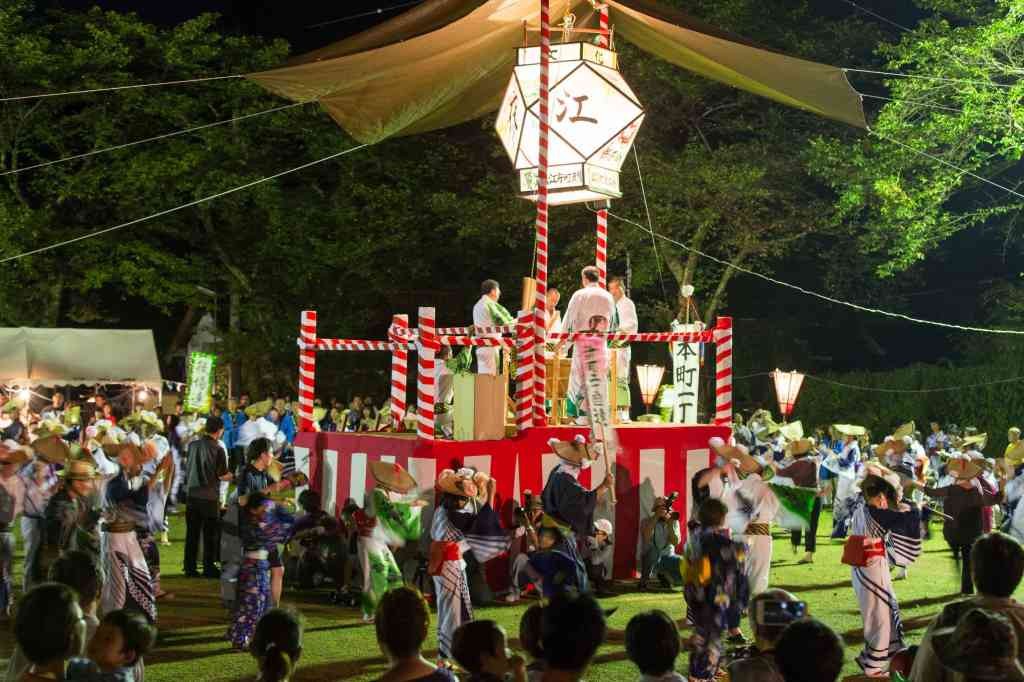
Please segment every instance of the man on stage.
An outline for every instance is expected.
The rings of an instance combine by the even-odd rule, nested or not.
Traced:
[[[491,327],[509,324],[516,321],[505,307],[498,303],[501,292],[498,282],[494,280],[488,279],[481,284],[481,297],[473,309],[473,323],[475,327]],[[498,347],[478,347],[476,351],[479,374],[498,374]],[[500,337],[500,334],[478,334],[477,336],[492,338]]]
[[[618,349],[616,368],[618,397],[617,402],[620,413],[620,421],[625,422],[630,422],[630,379],[631,349],[628,342],[612,345]],[[631,299],[626,296],[624,286],[624,280],[619,277],[613,277],[608,284],[608,289],[615,302],[617,317],[617,331],[629,333],[638,333],[638,319],[635,305]]]
[[[563,328],[566,333],[592,331],[609,332],[616,313],[615,302],[611,294],[599,285],[599,270],[594,266],[586,266],[581,273],[583,287],[575,292],[569,302],[563,322]],[[578,424],[588,424],[590,419],[586,416],[587,401],[586,396],[586,360],[583,342],[578,341],[574,343],[568,398],[570,405],[570,413],[575,410]],[[598,359],[598,365],[607,366],[607,348],[602,346],[604,357]]]

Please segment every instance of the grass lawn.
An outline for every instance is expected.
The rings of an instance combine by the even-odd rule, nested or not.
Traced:
[[[177,594],[174,601],[159,603],[160,640],[157,648],[147,659],[146,682],[163,682],[252,680],[255,668],[251,657],[232,651],[224,638],[227,617],[220,605],[216,581],[184,578],[181,574],[184,528],[184,517],[172,517],[172,546],[162,548],[164,588]],[[384,670],[384,662],[376,645],[373,627],[362,625],[358,610],[338,608],[327,603],[328,591],[308,592],[286,590],[284,602],[301,610],[306,618],[305,648],[297,680],[373,680]],[[847,644],[846,674],[859,672],[853,659],[862,643],[862,624],[850,582],[850,569],[840,563],[841,545],[826,538],[832,520],[826,511],[822,518],[815,564],[799,566],[786,538],[776,533],[771,585],[789,590],[808,602],[811,613],[841,633]],[[933,539],[925,545],[924,554],[911,569],[909,580],[895,583],[909,642],[916,644],[933,615],[959,592],[959,579],[949,552],[941,538],[940,526],[934,526]],[[623,628],[634,613],[660,607],[679,619],[685,614],[681,593],[674,593],[628,594],[603,601],[606,606],[620,607],[610,620],[610,627]],[[634,680],[638,677],[620,644],[602,648],[588,677],[592,680]],[[513,636],[517,633],[519,618],[526,607],[525,602],[515,606],[497,606],[476,610],[477,617],[495,619]],[[0,656],[8,658],[13,644],[9,626],[0,633]],[[430,655],[436,655],[436,640],[432,633],[426,645]],[[14,573],[21,581],[20,557]],[[685,671],[685,654],[676,667]]]

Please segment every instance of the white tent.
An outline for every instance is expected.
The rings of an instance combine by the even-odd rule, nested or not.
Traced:
[[[27,386],[51,386],[88,384],[137,384],[160,390],[162,381],[152,331],[145,330],[0,328],[0,384]]]

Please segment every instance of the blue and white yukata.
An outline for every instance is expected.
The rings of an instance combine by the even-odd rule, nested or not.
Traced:
[[[141,612],[151,624],[155,624],[157,615],[156,604],[156,591],[150,570],[136,533],[137,528],[148,524],[148,502],[151,492],[148,482],[150,477],[144,473],[130,478],[123,470],[106,485],[105,496],[106,507],[103,513],[103,543],[107,570],[101,597],[102,613],[128,608]]]
[[[577,563],[579,572],[578,583],[580,591],[588,591],[589,587],[585,564],[580,549],[580,544],[592,533],[595,509],[598,499],[597,491],[588,491],[577,481],[582,467],[563,460],[550,474],[542,493],[544,512],[570,527],[572,531],[563,531],[563,541],[557,547]]]
[[[851,536],[864,536],[866,545],[875,539],[875,551],[866,551],[866,566],[851,566],[852,581],[864,624],[864,648],[855,660],[868,676],[877,676],[885,673],[893,656],[907,648],[897,598],[892,588],[890,565],[907,566],[921,554],[920,525],[920,511],[912,507],[909,511],[881,509],[867,505],[861,494],[848,502],[850,522],[849,527]]]
[[[470,501],[464,510],[451,513],[441,504],[435,509],[431,525],[431,556],[440,560],[431,562],[437,608],[439,654],[446,659],[451,656],[452,637],[459,626],[473,619],[465,560],[461,557],[467,552],[472,552],[476,560],[480,565],[506,551],[510,545],[508,535],[502,527],[498,516],[489,504],[480,505],[478,509],[473,508],[474,502]]]

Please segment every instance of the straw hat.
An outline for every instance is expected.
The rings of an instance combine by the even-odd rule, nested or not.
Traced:
[[[1024,669],[1018,659],[1018,643],[1015,630],[1006,617],[993,612],[977,608],[969,611],[961,618],[955,627],[936,630],[933,634],[933,650],[945,669],[961,674],[964,678],[976,680],[998,680],[1008,682],[1024,682]]]
[[[796,421],[779,426],[778,431],[787,441],[794,441],[804,438],[804,431],[801,420]]]
[[[987,441],[987,433],[980,433],[982,434],[977,434],[966,437],[959,441],[959,447],[970,446],[975,445],[979,446],[979,449],[983,449]]]
[[[73,406],[65,410],[62,416],[62,421],[66,426],[71,427],[77,426],[81,424],[81,406]]]
[[[12,398],[0,408],[0,413],[7,414],[18,411],[24,408],[24,401],[18,398]]]
[[[900,426],[893,434],[893,439],[898,441],[907,436],[912,436],[917,429],[913,420]]]
[[[480,489],[472,476],[466,474],[469,470],[464,469],[457,472],[450,469],[445,469],[439,475],[436,484],[436,488],[442,492],[460,497],[475,498],[480,494]]]
[[[122,426],[128,429],[131,429],[141,425],[154,429],[158,432],[163,431],[163,423],[156,413],[148,410],[141,410],[130,415],[121,420]]]
[[[744,473],[748,474],[753,473],[760,473],[763,469],[762,465],[753,457],[749,454],[749,450],[745,447],[726,443],[720,438],[714,437],[709,440],[709,445],[713,450],[727,462],[737,459],[740,463],[740,470]]]
[[[1004,455],[1008,458],[1016,460],[1024,459],[1024,440],[1015,442],[1010,450]]]
[[[147,455],[146,450],[131,442],[127,442],[119,445],[117,451],[117,457],[120,458],[123,453],[128,452],[130,455],[134,464],[141,465],[153,458]],[[152,454],[155,456],[155,449]]]
[[[976,461],[963,458],[956,458],[950,460],[947,464],[947,471],[949,475],[953,476],[958,480],[968,480],[973,479],[980,475],[983,470],[981,465]]]
[[[100,477],[94,464],[84,460],[70,460],[65,468],[58,472],[58,476],[62,477],[66,480],[94,480]]]
[[[806,456],[814,450],[815,442],[813,438],[801,438],[787,443],[785,450],[788,455],[794,458],[800,458]]]
[[[831,428],[837,433],[843,436],[848,436],[859,437],[867,434],[867,431],[865,427],[857,425],[845,424],[834,424]]]
[[[273,403],[270,399],[266,399],[257,403],[254,403],[245,409],[246,416],[252,419],[257,419],[266,415],[273,407]]]
[[[327,409],[322,407],[314,407],[312,413],[312,420],[314,423],[318,423],[324,419],[327,413]]]
[[[417,483],[410,473],[399,464],[380,461],[372,461],[370,465],[371,472],[378,485],[392,491],[405,495],[417,487]]]
[[[68,444],[61,438],[57,435],[53,434],[38,438],[31,443],[31,447],[37,456],[46,461],[53,464],[64,464],[70,457],[71,453]]]
[[[61,436],[65,435],[68,431],[67,427],[59,421],[54,419],[43,419],[35,429],[37,439],[53,435],[57,435]]]
[[[582,435],[578,435],[573,441],[563,441],[553,438],[548,441],[548,443],[558,457],[572,464],[579,466],[585,460],[592,460],[596,459],[596,453],[593,447],[587,444],[585,439]]]
[[[0,443],[0,464],[9,464],[20,465],[30,460],[32,456],[32,448],[22,445],[13,440],[7,440]]]

